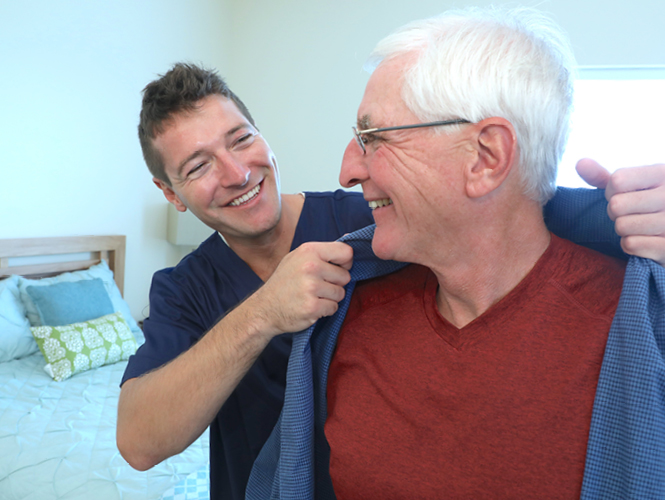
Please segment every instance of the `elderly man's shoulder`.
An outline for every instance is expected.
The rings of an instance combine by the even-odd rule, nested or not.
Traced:
[[[626,261],[604,255],[595,251],[575,244],[567,240],[553,236],[552,245],[559,255],[558,264],[550,280],[551,284],[556,287],[573,302],[589,311],[590,315],[613,315],[621,292],[626,266]]]
[[[366,311],[377,306],[382,306],[391,302],[402,299],[407,295],[416,294],[422,294],[423,286],[431,272],[427,267],[411,264],[390,274],[362,281],[357,284],[353,294],[353,299],[350,305],[349,314],[353,314],[355,309]]]

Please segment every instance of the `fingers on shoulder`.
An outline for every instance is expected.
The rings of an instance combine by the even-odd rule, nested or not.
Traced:
[[[305,258],[318,261],[334,264],[350,270],[353,260],[353,249],[345,243],[339,242],[308,242],[300,246],[298,250]]]
[[[307,318],[307,322],[311,325],[320,318],[333,315],[338,310],[338,303],[345,297],[345,291],[343,287],[337,286],[330,284],[325,283],[317,285],[316,290],[311,293],[307,294],[305,299],[301,305],[301,313],[304,318]]]
[[[624,193],[632,191],[647,189],[665,185],[665,164],[648,165],[636,167],[620,168],[613,172],[610,177],[610,188],[617,193]]]
[[[621,245],[624,251],[628,254],[650,259],[653,260],[661,265],[665,266],[665,238],[658,236],[649,236],[635,235],[633,236],[628,236],[621,239]]]
[[[615,229],[618,235],[623,237],[640,235],[643,236],[656,236],[660,237],[665,236],[665,216],[661,213],[649,213],[645,214],[637,214],[621,216],[615,219]]]
[[[615,194],[608,199],[608,214],[613,220],[618,217],[629,215],[652,214],[660,214],[661,217],[665,218],[665,185],[654,188]]]

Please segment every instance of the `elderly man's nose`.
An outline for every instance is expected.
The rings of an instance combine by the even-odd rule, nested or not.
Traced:
[[[362,149],[357,143],[355,139],[352,139],[348,145],[344,153],[339,180],[341,185],[345,187],[351,187],[363,182],[363,181],[367,179],[367,172],[365,164],[365,157]]]

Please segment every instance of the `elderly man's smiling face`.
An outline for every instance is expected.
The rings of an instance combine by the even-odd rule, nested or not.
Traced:
[[[438,244],[436,235],[448,233],[462,220],[460,201],[463,196],[463,166],[474,153],[467,140],[466,125],[460,130],[445,135],[429,128],[391,131],[365,135],[367,152],[365,156],[354,138],[348,145],[344,155],[340,177],[341,185],[348,187],[361,183],[366,201],[375,207],[373,213],[377,227],[373,241],[373,250],[380,258],[422,263],[424,254]],[[381,64],[371,76],[358,111],[358,129],[416,124],[423,122],[411,112],[404,103],[401,96],[404,69],[409,65],[409,56],[401,56]]]

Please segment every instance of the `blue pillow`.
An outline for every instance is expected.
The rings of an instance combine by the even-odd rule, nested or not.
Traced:
[[[27,286],[26,291],[32,300],[37,310],[42,326],[59,326],[82,322],[98,318],[115,312],[107,291],[101,279],[95,279],[56,283],[48,286]]]
[[[36,280],[23,278],[19,278],[18,286],[19,286],[21,300],[25,307],[28,319],[32,326],[41,326],[38,312],[30,297],[27,293],[26,288],[30,286],[50,286],[57,283],[70,282],[100,278],[104,284],[114,308],[114,311],[122,313],[131,330],[137,338],[142,338],[142,333],[132,316],[128,304],[124,301],[114,280],[112,271],[109,268],[106,261],[102,260],[99,264],[93,266],[88,269],[79,271],[62,273],[54,277],[38,279]]]

